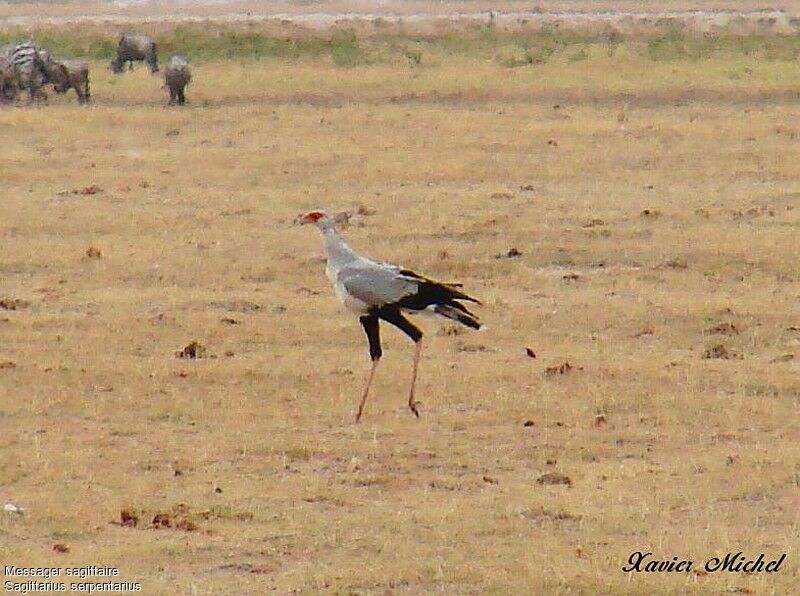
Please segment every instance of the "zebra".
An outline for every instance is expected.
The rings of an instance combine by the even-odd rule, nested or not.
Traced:
[[[19,90],[18,78],[14,67],[10,60],[0,51],[0,103],[8,103],[14,101]]]
[[[29,41],[5,48],[5,54],[16,74],[20,89],[28,90],[31,101],[37,98],[47,98],[41,88],[47,80],[40,55],[36,45]]]
[[[47,99],[47,95],[42,88],[45,84],[53,84],[57,92],[64,93],[68,87],[68,74],[66,68],[61,64],[52,59],[48,51],[39,47],[30,40],[13,46],[6,46],[5,55],[16,73],[20,89],[27,90],[32,101],[38,98]]]

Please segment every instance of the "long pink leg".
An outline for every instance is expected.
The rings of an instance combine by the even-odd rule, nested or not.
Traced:
[[[414,398],[415,385],[417,376],[418,366],[421,354],[422,345],[422,341],[421,339],[415,343],[415,350],[410,391],[408,404],[410,409],[418,419],[419,417],[419,413],[417,407],[417,403]]]
[[[369,392],[375,371],[378,365],[379,360],[375,359],[377,360],[373,360],[372,365],[367,381],[361,401],[356,415],[355,422],[358,423],[362,414]]]

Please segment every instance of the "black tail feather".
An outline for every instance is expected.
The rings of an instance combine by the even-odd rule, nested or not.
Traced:
[[[461,304],[460,300],[471,302],[480,305],[480,301],[464,293],[459,290],[460,284],[441,283],[419,275],[409,270],[401,270],[400,274],[417,282],[417,292],[407,296],[395,303],[398,308],[421,311],[432,307],[433,312],[447,318],[458,322],[474,329],[480,329],[481,325],[477,316],[468,310],[465,305]]]
[[[437,314],[477,330],[481,328],[481,324],[475,315],[471,313],[462,305],[452,301],[451,303],[442,305],[436,305],[433,310]]]
[[[448,306],[454,307],[463,312],[473,317],[474,318],[478,318],[466,308],[466,306],[454,300],[447,303],[447,307]]]
[[[463,300],[475,303],[481,305],[480,301],[456,289],[463,286],[459,283],[443,283],[435,281],[420,275],[410,270],[401,270],[400,274],[406,277],[413,279],[419,283],[417,296],[429,299],[428,304],[446,302],[450,300]]]

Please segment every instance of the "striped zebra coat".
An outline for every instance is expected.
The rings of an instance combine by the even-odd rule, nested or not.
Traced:
[[[19,88],[29,92],[31,100],[41,97],[46,97],[41,89],[46,80],[41,58],[36,45],[31,42],[26,42],[15,45],[5,47],[5,55],[15,72]]]
[[[13,68],[18,82],[19,88],[28,92],[32,101],[38,98],[45,99],[47,97],[42,88],[45,84],[53,84],[57,92],[64,92],[68,87],[68,74],[64,65],[53,60],[48,51],[41,48],[29,41],[14,45],[4,47],[6,58]]]
[[[8,58],[0,51],[0,103],[6,103],[14,101],[19,90],[19,83],[15,68]]]

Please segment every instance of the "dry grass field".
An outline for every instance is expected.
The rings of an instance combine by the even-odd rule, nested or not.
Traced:
[[[501,47],[497,59],[433,52],[417,64],[394,60],[343,68],[324,58],[199,61],[185,109],[165,109],[166,93],[144,67],[114,79],[101,61],[93,62],[93,106],[80,109],[73,96],[52,98],[48,106],[0,108],[0,306],[0,500],[25,508],[23,516],[0,512],[0,562],[24,566],[110,565],[148,594],[371,593],[789,594],[800,582],[800,369],[800,207],[800,66],[795,60],[733,54],[653,59],[624,43],[613,52],[599,46],[558,52],[543,64],[509,69]],[[384,331],[386,351],[361,425],[352,420],[370,360],[359,323],[342,310],[323,274],[323,250],[315,229],[291,225],[297,213],[316,207],[367,212],[342,231],[358,251],[457,282],[484,301],[480,333],[419,319],[427,333],[418,386],[422,417],[415,420],[404,405],[412,353],[411,342],[393,330]],[[737,552],[789,557],[778,574],[702,573],[706,558]],[[635,549],[695,560],[692,573],[625,574],[621,568]],[[206,348],[196,360],[175,357],[192,340]]]

